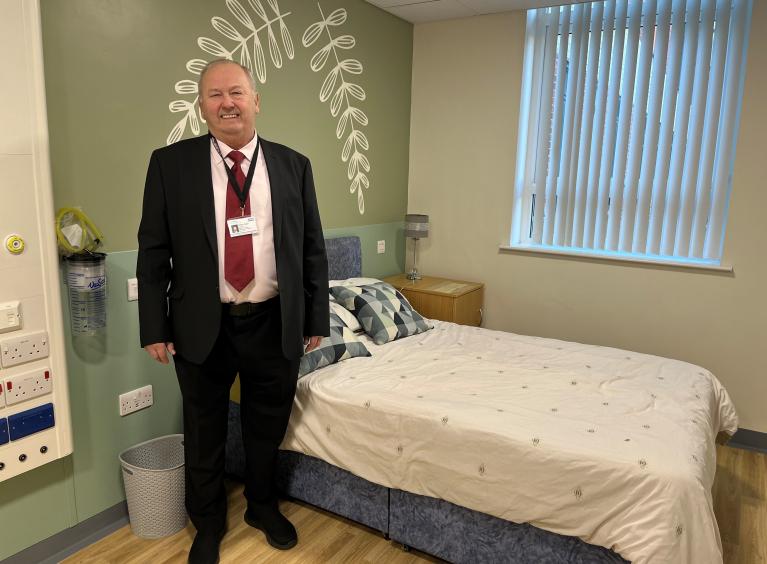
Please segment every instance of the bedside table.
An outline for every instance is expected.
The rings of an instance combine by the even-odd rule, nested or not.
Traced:
[[[482,322],[483,310],[484,284],[441,278],[425,276],[419,280],[409,280],[405,274],[401,274],[384,278],[385,281],[393,286],[403,294],[417,311],[427,318],[443,320],[465,325],[480,326]]]

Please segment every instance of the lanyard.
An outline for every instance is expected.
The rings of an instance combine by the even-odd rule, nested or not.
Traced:
[[[241,189],[234,173],[233,167],[229,168],[226,164],[217,139],[211,135],[214,146],[216,150],[222,159],[222,163],[224,167],[233,190],[240,201],[240,207],[244,216],[246,202],[253,177],[259,150],[260,141],[257,137],[257,143],[244,185]]]

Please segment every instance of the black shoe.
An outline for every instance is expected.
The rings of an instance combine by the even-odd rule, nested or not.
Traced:
[[[294,547],[297,543],[297,533],[294,527],[287,518],[282,515],[275,504],[255,505],[249,505],[247,511],[245,512],[244,519],[247,524],[264,532],[268,543],[273,547],[282,550],[287,550]]]
[[[219,549],[221,541],[224,537],[225,531],[218,533],[198,532],[195,537],[189,553],[188,560],[188,564],[218,564],[219,560]]]

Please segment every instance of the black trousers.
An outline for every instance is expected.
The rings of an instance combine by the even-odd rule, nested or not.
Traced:
[[[224,481],[225,446],[227,437],[229,393],[235,377],[239,372],[241,388],[241,423],[246,462],[245,495],[249,504],[271,503],[275,500],[274,479],[277,451],[286,431],[295,393],[299,359],[285,359],[281,345],[281,321],[279,296],[261,304],[246,316],[232,316],[224,305],[221,327],[217,341],[209,357],[201,364],[193,363],[176,354],[174,361],[183,401],[186,490],[186,508],[197,531],[218,532],[225,529],[227,508]]]

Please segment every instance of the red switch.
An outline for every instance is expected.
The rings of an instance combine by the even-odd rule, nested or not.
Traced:
[[[50,377],[50,372],[46,370],[44,374],[45,379],[48,380]]]
[[[8,391],[10,391],[12,388],[12,382],[8,381],[7,383],[6,381],[6,386]]]

